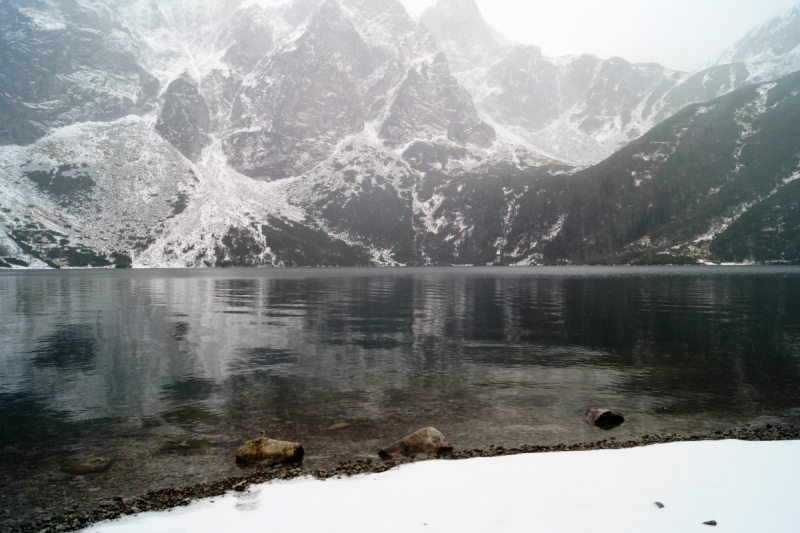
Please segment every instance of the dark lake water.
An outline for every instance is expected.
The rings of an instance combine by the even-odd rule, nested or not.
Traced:
[[[11,272],[0,275],[0,530],[17,520],[173,485],[180,486],[237,474],[233,454],[242,441],[262,435],[303,442],[309,466],[327,466],[344,458],[375,456],[378,448],[429,424],[442,430],[457,448],[579,442],[657,432],[703,432],[748,423],[800,419],[800,268],[503,268],[433,269]],[[609,407],[625,413],[628,422],[610,434],[584,424],[579,415],[590,407]],[[67,475],[61,468],[73,460],[100,456],[117,459],[108,472],[86,476]]]

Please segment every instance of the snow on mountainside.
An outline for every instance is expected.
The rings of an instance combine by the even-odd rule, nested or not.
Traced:
[[[500,58],[504,50],[511,42],[494,29],[486,22],[474,0],[439,0],[436,5],[425,10],[420,18],[420,22],[435,36],[440,49],[446,53],[454,71],[461,72],[485,66]]]
[[[725,51],[714,61],[713,65],[721,65],[735,63],[774,63],[784,64],[786,69],[794,66],[794,70],[800,70],[800,6],[796,6],[781,16],[776,17],[750,32],[729,49]]]
[[[366,265],[451,263],[536,262],[541,247],[558,236],[564,220],[545,216],[541,227],[520,228],[526,200],[541,180],[556,179],[606,157],[688,104],[712,99],[788,69],[795,12],[744,39],[737,49],[747,62],[715,65],[691,76],[653,64],[631,64],[619,58],[604,60],[588,55],[548,59],[537,47],[511,44],[486,23],[473,0],[441,0],[415,23],[398,0],[107,0],[0,0],[0,267],[194,266]]]
[[[713,65],[691,74],[676,72],[654,64],[631,64],[620,58],[601,59],[590,55],[551,58],[543,55],[538,47],[527,45],[504,46],[492,33],[473,0],[440,0],[436,6],[428,9],[421,19],[436,36],[440,49],[461,60],[453,62],[457,78],[473,96],[483,118],[498,129],[506,129],[531,148],[580,165],[589,165],[599,162],[687,105],[716,98],[745,85],[775,79],[800,69],[800,7],[795,9],[751,33]]]
[[[28,144],[45,135],[49,129],[85,121],[104,121],[115,120],[131,113],[142,113],[153,109],[158,91],[158,81],[142,64],[141,59],[146,54],[141,44],[131,36],[118,13],[102,2],[86,1],[58,2],[47,0],[36,2],[3,0],[0,4],[0,125],[0,144]]]

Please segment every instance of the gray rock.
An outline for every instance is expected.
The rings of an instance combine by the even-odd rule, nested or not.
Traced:
[[[446,52],[456,71],[469,70],[490,64],[502,54],[504,46],[509,42],[486,22],[475,0],[439,0],[436,5],[425,10],[420,18],[420,22],[435,36],[440,48]]]
[[[448,442],[442,433],[435,429],[429,427],[416,432],[385,448],[379,451],[379,455],[382,459],[401,458],[430,458],[442,456],[452,453],[453,448]]]
[[[584,413],[584,418],[586,422],[594,425],[606,431],[611,430],[621,425],[625,420],[622,414],[606,409],[590,409]]]
[[[225,138],[224,147],[232,166],[247,176],[271,180],[299,175],[330,156],[336,144],[346,136],[360,132],[364,127],[364,113],[359,95],[359,82],[373,71],[373,59],[369,49],[337,3],[331,0],[322,5],[312,18],[307,30],[289,50],[275,54],[252,74],[251,80],[242,87],[231,112],[232,131]]]
[[[259,61],[274,49],[274,40],[271,22],[262,8],[257,5],[251,5],[234,13],[228,26],[224,28],[218,40],[222,44],[226,45],[231,42],[222,60],[245,74],[251,72]]]
[[[183,78],[179,78],[170,84],[165,94],[164,103],[158,118],[156,129],[162,137],[186,157],[194,162],[198,159],[204,146],[208,143],[209,111],[203,96],[194,84]]]
[[[304,455],[304,449],[302,444],[283,441],[279,441],[264,437],[246,442],[236,453],[236,459],[237,463],[261,463],[265,461],[270,461],[276,464],[281,464],[292,463],[301,461]]]
[[[389,116],[382,126],[381,137],[393,146],[401,145],[418,138],[429,138],[444,135],[451,141],[459,145],[473,144],[485,148],[490,147],[496,137],[495,130],[480,119],[469,93],[460,86],[450,72],[445,54],[439,52],[431,63],[426,62],[410,69],[391,107]]]
[[[0,144],[29,144],[44,136],[49,129],[85,121],[108,121],[149,110],[155,102],[160,82],[139,63],[139,44],[121,20],[113,5],[99,3],[69,2],[36,3],[6,0],[0,3],[0,72]],[[40,24],[39,18],[59,20],[59,24]]]

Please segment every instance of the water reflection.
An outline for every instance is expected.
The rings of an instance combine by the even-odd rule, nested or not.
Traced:
[[[800,403],[800,270],[796,269],[437,269],[407,270],[164,272],[69,272],[0,275],[0,493],[17,495],[15,505],[50,507],[67,486],[81,502],[234,473],[230,455],[238,442],[264,431],[274,437],[304,440],[311,461],[333,460],[336,455],[373,453],[378,445],[420,425],[437,425],[460,446],[603,439],[576,416],[589,406],[614,406],[630,416],[620,435],[648,432],[701,430],[768,417],[796,417]],[[120,458],[108,473],[86,482],[55,473],[62,458],[100,453]],[[349,426],[328,430],[342,421]]]

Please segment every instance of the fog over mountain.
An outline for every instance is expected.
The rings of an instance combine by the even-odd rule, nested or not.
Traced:
[[[535,46],[513,44],[488,25],[473,0],[441,0],[414,22],[398,0],[162,0],[0,0],[0,268],[91,266],[287,266],[570,262],[587,256],[582,246],[553,247],[571,215],[561,188],[542,183],[576,183],[568,175],[608,158],[689,105],[713,100],[741,88],[760,87],[769,102],[772,86],[762,84],[800,70],[800,7],[754,30],[712,64],[695,73],[676,72],[656,64],[631,64],[620,58],[602,59],[589,55],[549,58]],[[536,217],[520,218],[524,202],[552,191]],[[724,233],[725,210],[707,218],[690,240],[715,228]],[[743,108],[724,115],[740,126],[740,145],[756,131],[747,129]],[[615,254],[628,243],[616,241],[612,247],[593,249],[592,254]],[[713,245],[692,252],[692,258],[714,259]],[[779,164],[794,170],[794,153],[788,149]],[[726,140],[729,159],[742,147]]]

